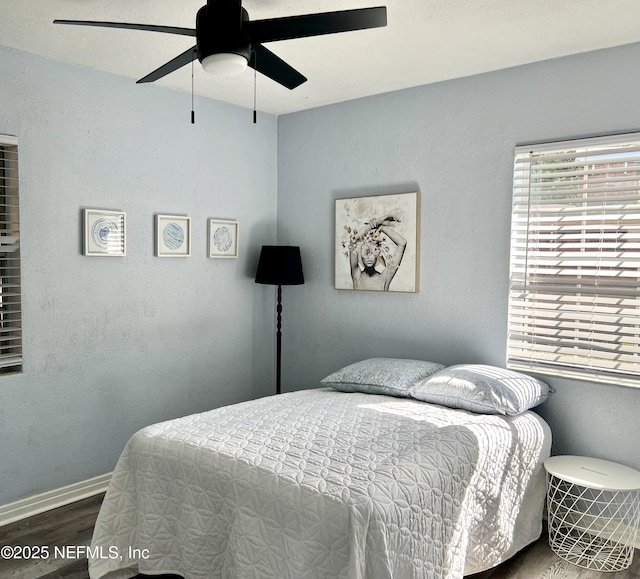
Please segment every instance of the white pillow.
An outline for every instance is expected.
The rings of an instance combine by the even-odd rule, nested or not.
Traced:
[[[517,415],[544,402],[549,394],[549,388],[546,383],[527,375],[497,367],[486,365],[473,365],[466,364],[448,367],[424,379],[411,388],[409,393],[411,397],[423,401],[484,414]]]

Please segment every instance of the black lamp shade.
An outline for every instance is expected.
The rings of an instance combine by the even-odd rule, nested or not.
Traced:
[[[304,279],[300,252],[300,248],[296,246],[262,246],[255,281],[257,283],[275,285],[299,285],[304,284]]]

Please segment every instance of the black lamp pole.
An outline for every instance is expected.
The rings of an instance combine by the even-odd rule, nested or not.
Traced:
[[[281,365],[282,285],[299,285],[304,284],[304,280],[300,252],[300,248],[296,246],[263,246],[261,252],[257,270],[255,282],[263,284],[277,285],[277,305],[276,310],[277,314],[276,337],[276,394],[281,394]]]
[[[282,310],[282,286],[278,284],[277,295],[277,305],[276,309],[277,313],[276,346],[276,388],[276,394],[281,394],[281,342],[282,334],[281,330]]]

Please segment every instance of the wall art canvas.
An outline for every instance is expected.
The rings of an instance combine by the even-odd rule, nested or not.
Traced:
[[[84,209],[84,235],[83,252],[85,256],[124,256],[126,251],[125,234],[125,212],[94,209]]]
[[[191,235],[190,218],[178,215],[156,215],[156,256],[161,257],[188,257],[191,253]]]
[[[209,244],[208,251],[209,258],[234,258],[238,257],[238,222],[229,220],[209,219],[209,231],[208,240]]]
[[[419,231],[420,199],[419,192],[340,199],[335,200],[335,289],[401,292],[419,292]]]

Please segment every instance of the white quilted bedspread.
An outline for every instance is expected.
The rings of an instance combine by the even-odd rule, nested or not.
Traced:
[[[192,579],[456,579],[493,566],[540,535],[545,480],[541,463],[549,455],[550,437],[547,425],[532,411],[515,417],[477,415],[408,399],[316,389],[269,397],[149,426],[131,437],[116,467],[95,528],[90,561],[90,578],[129,578],[139,572],[149,574],[174,573]]]

